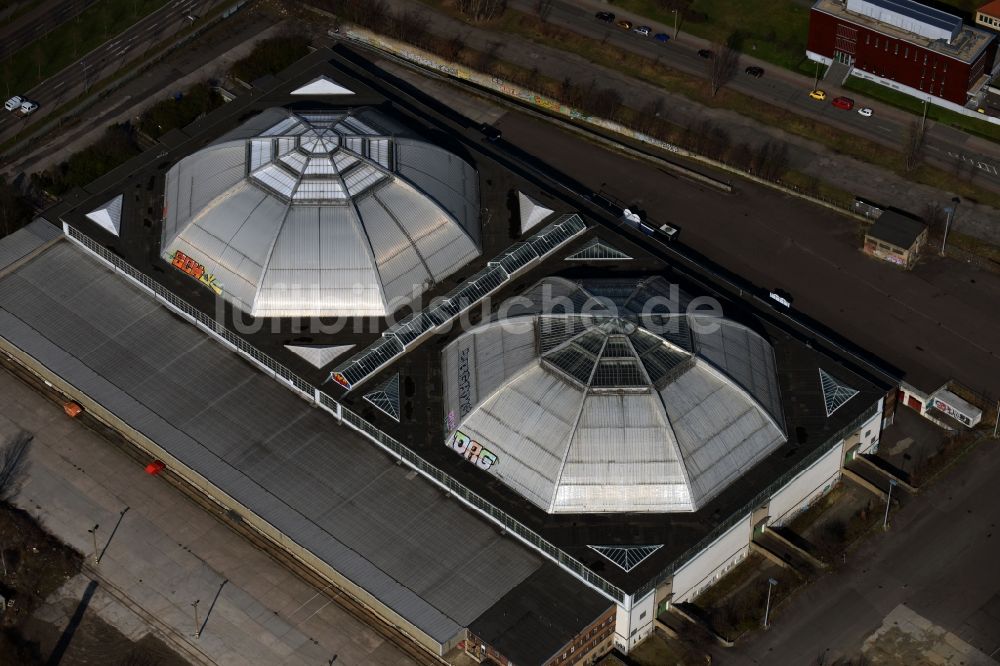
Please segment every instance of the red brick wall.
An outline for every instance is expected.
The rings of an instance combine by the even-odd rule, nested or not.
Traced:
[[[814,9],[811,13],[808,46],[810,51],[832,58],[838,44],[838,26],[842,34],[845,28],[857,30],[854,43],[856,68],[900,83],[962,105],[967,101],[966,93],[988,66],[992,65],[996,51],[995,40],[971,66],[967,64],[902,40],[895,39]]]

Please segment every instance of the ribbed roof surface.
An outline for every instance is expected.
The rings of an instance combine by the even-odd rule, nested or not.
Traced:
[[[269,109],[211,145],[183,159],[167,173],[163,257],[171,261],[177,251],[201,264],[229,302],[255,316],[384,316],[412,301],[415,296],[479,255],[478,176],[471,166],[452,154],[400,133],[398,124],[371,109],[363,108],[342,113],[293,113],[283,109]]]
[[[491,463],[482,466],[533,503],[551,513],[695,511],[786,440],[773,354],[768,342],[745,326],[723,318],[684,314],[642,316],[650,299],[670,294],[670,287],[663,279],[592,282],[585,287],[550,277],[525,294],[532,305],[522,305],[504,318],[486,323],[462,335],[444,350],[445,400],[457,427],[447,434],[451,447],[463,454],[472,449]]]

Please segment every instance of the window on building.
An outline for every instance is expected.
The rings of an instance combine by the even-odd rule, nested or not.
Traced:
[[[897,55],[898,57],[899,51],[899,45],[897,42],[894,46],[894,55]]]
[[[644,611],[640,614],[639,619],[641,620],[645,618],[648,612]]]
[[[879,38],[876,36],[874,45],[876,49],[878,48],[879,44]]]
[[[928,57],[926,53],[924,55],[923,63],[925,66],[928,62]]]
[[[871,43],[871,36],[870,34],[866,34],[866,45],[870,45]]]
[[[904,59],[907,58],[908,58],[908,54],[909,50],[908,47],[905,47],[904,52]]]

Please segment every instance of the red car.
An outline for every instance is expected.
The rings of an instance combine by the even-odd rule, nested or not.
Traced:
[[[854,100],[846,97],[841,96],[836,98],[831,101],[832,105],[840,109],[849,110],[853,109],[854,105]]]

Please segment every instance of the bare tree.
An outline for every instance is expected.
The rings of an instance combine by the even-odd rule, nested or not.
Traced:
[[[911,121],[906,134],[904,148],[904,166],[906,171],[912,171],[919,166],[923,158],[923,152],[925,137],[925,128],[923,123],[918,118]]]
[[[536,12],[539,19],[543,23],[547,21],[552,9],[552,0],[537,0],[536,5]]]
[[[502,15],[506,9],[506,0],[459,0],[458,5],[460,11],[466,16],[476,21],[490,21]]]
[[[455,33],[450,40],[447,41],[443,50],[442,55],[449,60],[455,60],[459,55],[465,46],[465,41],[463,36],[458,33]]]
[[[0,451],[0,500],[9,500],[17,491],[22,477],[27,465],[27,452],[33,437],[30,433],[22,430],[6,441]]]
[[[733,37],[729,38],[725,44],[717,44],[713,46],[714,55],[708,59],[708,65],[711,90],[713,97],[732,78],[736,71],[740,54],[733,45]]]
[[[789,169],[789,156],[787,143],[769,140],[759,147],[752,161],[754,171],[759,177],[773,181],[778,179]]]
[[[944,209],[936,202],[929,202],[924,205],[921,216],[928,228],[931,238],[942,238],[944,227],[947,215]]]

